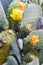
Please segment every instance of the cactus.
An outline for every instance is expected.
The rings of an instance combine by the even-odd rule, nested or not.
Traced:
[[[39,53],[39,59],[41,65],[43,62],[43,49],[41,49]]]
[[[39,41],[35,46],[35,47],[40,49],[43,48],[43,30],[35,30],[31,32],[30,35],[27,36],[27,38],[25,38],[28,42],[30,37],[30,36],[34,35],[38,35],[39,39]]]
[[[34,4],[28,4],[28,5],[24,13],[23,18],[21,22],[21,27],[27,24],[32,24],[32,30],[35,29],[36,29],[36,24],[40,17],[40,16],[42,13],[41,7],[37,4],[38,5]],[[36,8],[36,9],[35,10],[35,8]],[[36,13],[36,14],[35,15],[35,13]]]
[[[8,21],[5,14],[3,7],[0,1],[0,26],[4,29],[8,29],[9,25]]]
[[[8,31],[10,30],[5,30],[7,31],[2,31],[0,34],[0,41],[1,39],[0,43],[2,43],[2,48],[0,45],[0,65],[2,65],[2,64],[6,59],[9,54],[10,50],[10,43],[11,45],[14,41],[14,35],[13,31],[11,35]],[[8,40],[6,42],[2,40],[5,40],[3,39]],[[1,42],[2,41],[4,42]]]
[[[8,56],[6,63],[2,64],[5,65],[18,65],[17,61],[16,60],[13,56]]]

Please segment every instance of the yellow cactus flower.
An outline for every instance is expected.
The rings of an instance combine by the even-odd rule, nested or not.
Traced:
[[[23,11],[19,10],[21,9],[16,8],[12,10],[12,16],[11,14],[12,19],[16,21],[20,21],[22,19]]]
[[[29,40],[30,44],[34,46],[35,45],[36,45],[39,40],[39,39],[38,35],[35,35],[31,36]]]

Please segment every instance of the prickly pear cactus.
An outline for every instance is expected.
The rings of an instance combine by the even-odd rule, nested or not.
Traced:
[[[9,25],[8,21],[5,14],[3,7],[0,1],[0,26],[4,29],[8,29]]]
[[[41,48],[43,47],[43,30],[35,30],[31,32],[29,36],[26,37],[28,38],[24,38],[28,41],[31,36],[34,35],[38,35],[39,39],[39,41],[36,45],[36,47]]]
[[[27,24],[32,24],[32,29],[36,29],[36,24],[39,19],[42,12],[41,7],[37,4],[33,4],[35,3],[31,4],[28,4],[28,5],[24,13],[23,18],[21,22],[21,27]]]
[[[10,51],[10,43],[11,45],[14,41],[14,34],[12,30],[7,30],[0,33],[0,65],[2,65],[2,64],[6,59]]]
[[[17,61],[16,60],[13,56],[8,56],[7,61],[7,62],[2,65],[18,65]]]

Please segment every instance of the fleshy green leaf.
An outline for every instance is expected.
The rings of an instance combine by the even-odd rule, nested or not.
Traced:
[[[29,40],[29,38],[33,35],[38,35],[39,39],[39,41],[36,45],[36,47],[41,48],[43,48],[43,30],[35,30],[31,32],[30,35],[27,36],[27,38],[25,38],[28,42]]]
[[[9,26],[9,24],[4,11],[3,7],[0,1],[0,26],[4,28],[2,29],[7,29]]]
[[[9,35],[8,31],[4,31],[0,33],[0,38],[5,39],[8,41],[4,44],[3,42],[3,45],[1,49],[0,50],[0,65],[5,61],[10,51],[11,46],[9,45],[12,44],[14,41],[14,33],[10,34]]]
[[[43,49],[41,49],[39,53],[39,59],[41,65],[43,62]]]
[[[39,19],[42,12],[41,7],[39,5],[35,4],[28,4],[28,5],[24,13],[23,18],[21,22],[21,27],[27,24],[32,24],[32,29],[35,29],[36,28],[36,24]]]
[[[7,61],[7,62],[2,65],[18,65],[17,61],[16,60],[13,56],[8,56]]]

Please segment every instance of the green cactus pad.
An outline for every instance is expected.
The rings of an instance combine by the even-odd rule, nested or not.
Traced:
[[[0,2],[0,26],[4,29],[8,29],[9,27],[9,23],[6,17],[3,7],[1,3],[1,0]]]
[[[10,30],[7,30],[0,33],[0,40],[2,37],[2,40],[5,39],[8,41],[6,43],[2,43],[3,45],[1,49],[0,47],[0,65],[2,65],[2,64],[6,59],[9,54],[11,46],[10,48],[10,43],[11,45],[14,41],[14,35],[13,31],[11,35],[8,31]]]
[[[28,5],[24,12],[23,18],[21,22],[21,27],[27,24],[32,24],[32,30],[36,29],[36,24],[39,19],[42,12],[41,7],[37,4],[38,5],[34,4],[28,4]]]
[[[42,48],[43,46],[43,30],[35,30],[31,32],[30,35],[26,36],[28,37],[24,39],[26,39],[26,41],[29,41],[30,36],[34,35],[38,35],[39,37],[39,41],[35,46],[39,48]]]

